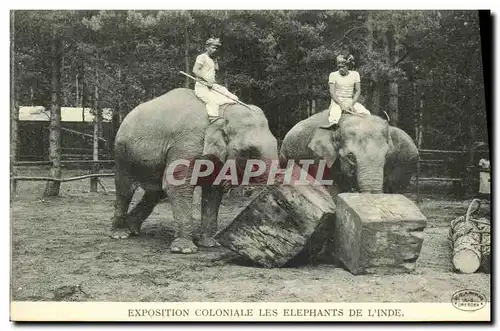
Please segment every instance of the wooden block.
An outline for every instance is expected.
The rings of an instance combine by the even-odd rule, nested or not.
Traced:
[[[404,196],[397,194],[375,194],[353,193],[342,193],[337,196],[336,203],[337,208],[333,244],[335,257],[341,261],[348,270],[354,274],[383,274],[405,272],[413,270],[421,250],[423,239],[423,231],[426,226],[427,220],[416,205]]]
[[[260,265],[267,267],[282,267],[296,257],[312,256],[319,252],[322,248],[327,236],[332,234],[335,215],[335,205],[327,190],[319,185],[310,184],[297,186],[285,185],[266,186],[261,193],[242,210],[228,226],[216,235],[216,240],[222,245]]]

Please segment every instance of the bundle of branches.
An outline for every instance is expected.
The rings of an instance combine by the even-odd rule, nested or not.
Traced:
[[[456,218],[450,222],[449,234],[448,236],[450,247],[452,251],[452,261],[456,271],[463,273],[473,273],[479,270],[488,273],[490,272],[490,266],[491,246],[490,242],[491,226],[490,220],[484,217],[478,218],[470,217],[480,209],[481,203],[479,199],[473,199],[468,208],[465,216],[461,216]]]

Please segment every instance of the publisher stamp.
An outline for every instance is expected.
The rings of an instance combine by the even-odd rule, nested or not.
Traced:
[[[485,307],[487,300],[485,296],[481,293],[473,289],[465,289],[454,293],[451,298],[451,302],[455,308],[464,311],[476,311],[481,309]]]

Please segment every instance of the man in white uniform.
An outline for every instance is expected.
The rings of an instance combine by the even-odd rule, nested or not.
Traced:
[[[224,104],[235,103],[238,97],[231,93],[224,87],[216,83],[216,72],[219,68],[216,60],[211,58],[221,44],[219,38],[211,38],[206,41],[206,52],[197,56],[193,71],[194,75],[203,80],[206,85],[196,81],[194,90],[196,95],[204,102],[205,102],[207,111],[210,121],[216,120],[219,116],[219,106]]]
[[[329,124],[321,127],[322,128],[332,128],[336,129],[339,120],[341,116],[342,112],[347,112],[365,114],[371,114],[363,105],[361,105],[358,101],[361,91],[360,76],[358,72],[353,70],[349,70],[348,67],[349,62],[353,60],[352,56],[345,58],[342,54],[336,57],[337,63],[338,71],[332,72],[329,76],[329,87],[331,98],[331,103],[329,109]]]

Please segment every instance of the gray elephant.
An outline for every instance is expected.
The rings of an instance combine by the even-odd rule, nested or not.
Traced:
[[[329,171],[323,178],[331,180],[336,184],[329,187],[331,195],[352,190],[375,193],[395,193],[400,192],[408,186],[418,161],[418,150],[410,137],[403,130],[389,125],[387,121],[377,116],[367,115],[343,114],[339,122],[339,128],[335,130],[323,129],[318,126],[328,122],[328,109],[310,117],[296,124],[286,135],[282,143],[280,154],[281,161],[288,160],[294,160],[298,162],[305,159],[325,160]]]
[[[111,236],[116,239],[126,238],[131,234],[138,234],[142,224],[152,212],[155,206],[164,195],[164,189],[172,206],[173,216],[178,226],[175,236],[170,248],[173,253],[196,253],[199,247],[211,247],[219,245],[213,238],[217,229],[217,220],[219,208],[223,193],[221,185],[202,185],[202,206],[201,235],[194,234],[196,226],[192,213],[192,201],[195,184],[190,181],[192,171],[184,173],[186,180],[184,184],[178,185],[164,180],[165,171],[177,160],[210,159],[222,163],[229,159],[244,163],[246,159],[278,160],[277,140],[269,130],[267,119],[261,109],[255,106],[246,107],[239,104],[230,105],[226,108],[221,107],[222,118],[209,125],[205,104],[199,100],[191,89],[178,88],[152,100],[139,105],[129,113],[123,121],[117,133],[115,141],[115,174],[116,196]],[[145,191],[141,200],[131,211],[127,213],[134,191],[139,185]]]

